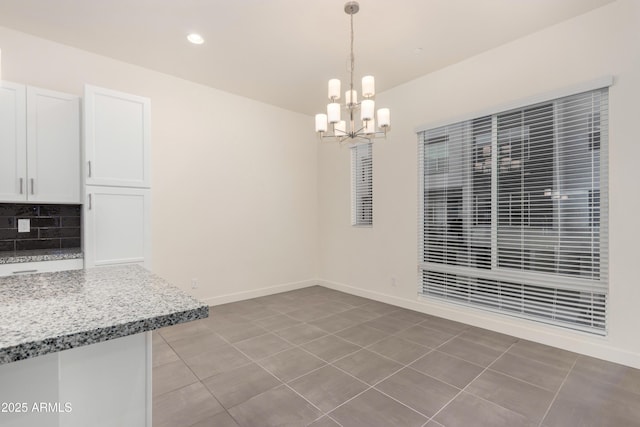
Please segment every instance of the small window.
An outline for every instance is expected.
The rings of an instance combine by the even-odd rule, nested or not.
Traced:
[[[351,149],[352,169],[352,225],[357,226],[371,226],[373,217],[373,193],[372,170],[372,143],[354,145]]]

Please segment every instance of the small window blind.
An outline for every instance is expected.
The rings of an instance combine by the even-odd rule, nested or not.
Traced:
[[[351,148],[352,190],[352,225],[357,226],[371,226],[373,221],[373,201],[372,160],[372,143],[357,144]]]
[[[608,221],[607,170],[608,88],[603,88],[420,132],[419,136],[421,181],[420,293],[425,296],[507,313],[540,321],[601,334],[606,333],[606,303],[608,288]]]

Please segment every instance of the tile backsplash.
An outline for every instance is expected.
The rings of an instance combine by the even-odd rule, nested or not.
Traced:
[[[54,249],[81,248],[82,225],[81,216],[81,205],[51,204],[26,204],[0,203],[0,253],[48,249]],[[30,219],[30,232],[18,232],[18,219]]]

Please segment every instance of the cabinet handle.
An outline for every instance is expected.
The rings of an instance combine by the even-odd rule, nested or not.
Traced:
[[[19,178],[19,182],[20,194],[23,194],[23,178]]]
[[[34,195],[34,178],[32,178],[30,179],[31,189],[31,194]]]
[[[25,270],[13,271],[12,274],[18,274],[35,273],[39,271],[36,269],[32,269],[30,270]]]
[[[88,177],[90,178],[92,176],[91,161],[88,161]]]
[[[92,208],[92,196],[91,192],[88,196],[88,209],[91,210]]]

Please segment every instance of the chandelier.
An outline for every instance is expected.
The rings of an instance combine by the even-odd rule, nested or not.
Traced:
[[[376,138],[385,137],[390,128],[390,109],[381,107],[377,112],[377,117],[374,117],[375,103],[374,99],[375,91],[375,82],[373,76],[367,75],[362,78],[362,102],[357,101],[357,92],[354,88],[354,70],[355,66],[354,47],[353,15],[359,11],[359,4],[354,1],[348,1],[344,7],[345,12],[350,16],[351,41],[350,48],[350,75],[349,88],[344,95],[344,106],[339,103],[341,95],[341,83],[339,79],[330,79],[328,83],[328,97],[330,101],[327,106],[327,113],[315,115],[315,129],[321,140],[355,143],[361,141],[370,141]],[[343,107],[345,111],[347,120],[341,120],[341,114]],[[360,116],[357,122],[358,111]]]

